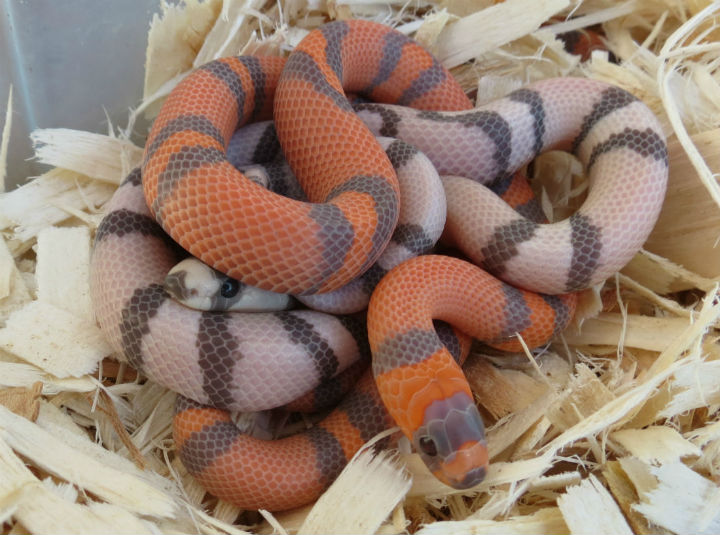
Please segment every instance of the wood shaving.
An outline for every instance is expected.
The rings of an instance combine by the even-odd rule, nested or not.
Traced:
[[[588,478],[584,479],[580,484],[568,487],[565,494],[557,498],[558,506],[572,534],[591,533],[602,535],[633,535],[630,527],[612,496],[594,475],[590,474]],[[592,525],[592,529],[587,528]]]
[[[10,137],[10,133],[12,126],[12,116],[13,106],[12,108],[13,87],[10,85],[8,95],[8,100],[2,133],[0,136],[0,192],[6,191],[5,182],[7,175],[7,156]]]

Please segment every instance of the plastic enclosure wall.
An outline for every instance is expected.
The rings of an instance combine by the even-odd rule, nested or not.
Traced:
[[[125,0],[118,2],[87,0],[58,1],[54,0],[0,0],[0,125],[4,125],[9,89],[13,85],[12,127],[8,155],[6,185],[8,189],[25,182],[27,177],[42,174],[48,167],[28,160],[33,154],[29,133],[36,128],[72,128],[104,133],[108,131],[107,116],[116,126],[125,127],[128,109],[137,105],[142,94],[147,33],[152,15],[160,10],[160,0]]]

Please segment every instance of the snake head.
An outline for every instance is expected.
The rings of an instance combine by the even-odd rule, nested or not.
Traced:
[[[485,478],[488,462],[488,453],[484,433],[484,426],[478,410],[471,397],[464,392],[458,392],[450,397],[433,401],[425,411],[423,423],[413,434],[413,445],[431,472],[440,480],[453,488],[464,489],[475,486]]]
[[[171,269],[164,280],[164,287],[173,299],[189,308],[204,311],[231,311],[260,312],[290,309],[293,303],[292,298],[288,295],[273,292],[247,285],[220,272],[203,263],[198,258],[190,257],[180,262]]]

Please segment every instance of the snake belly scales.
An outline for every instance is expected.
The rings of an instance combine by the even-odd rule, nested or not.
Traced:
[[[504,350],[520,351],[519,335],[530,348],[540,346],[565,327],[574,313],[576,291],[598,283],[622,267],[642,245],[657,218],[665,192],[668,162],[664,136],[656,118],[637,98],[611,85],[580,78],[551,79],[534,83],[475,109],[452,76],[417,43],[384,25],[362,21],[331,22],[309,33],[288,58],[252,56],[223,58],[197,68],[170,93],[149,134],[141,169],[132,172],[113,196],[97,232],[91,266],[91,292],[98,322],[117,354],[153,380],[179,393],[173,433],[180,458],[191,474],[213,495],[244,508],[288,509],[313,501],[329,486],[355,452],[377,433],[397,424],[437,478],[460,489],[475,486],[484,476],[488,461],[482,422],[459,364],[469,348],[467,335]],[[394,166],[373,135],[400,138],[427,156],[441,175],[448,204],[444,238],[474,262],[430,254],[403,261],[382,278],[370,297],[366,320],[305,310],[245,314],[191,310],[170,299],[161,282],[185,251],[240,281],[271,291],[309,295],[335,291],[372,267],[394,230],[401,202]],[[508,205],[499,195],[515,187],[512,173],[545,150],[571,150],[585,167],[590,186],[586,201],[576,214],[556,224],[543,224]],[[350,368],[370,349],[373,365],[329,416],[304,433],[268,442],[240,433],[228,411],[255,411],[287,404]],[[224,154],[232,135],[241,125],[273,118],[281,147],[308,200],[287,199],[258,185],[229,164]],[[444,320],[455,328],[439,337],[432,320]],[[346,92],[371,101],[351,107]]]

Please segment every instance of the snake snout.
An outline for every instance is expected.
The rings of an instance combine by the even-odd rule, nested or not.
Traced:
[[[438,469],[433,473],[436,477],[446,484],[457,489],[465,489],[470,488],[480,483],[485,477],[487,471],[488,457],[488,452],[485,440],[482,441],[466,443],[448,459],[440,464]]]

